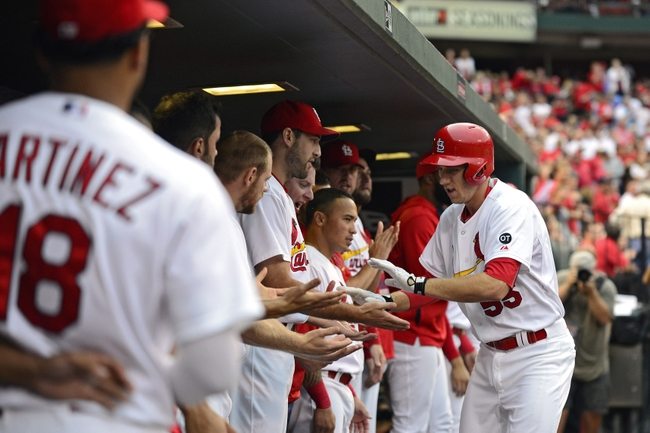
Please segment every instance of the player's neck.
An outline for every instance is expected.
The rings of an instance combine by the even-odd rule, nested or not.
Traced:
[[[79,94],[83,95],[112,104],[123,110],[128,112],[130,110],[135,90],[135,85],[123,77],[108,71],[103,74],[99,74],[97,69],[75,68],[70,68],[63,73],[56,76],[52,81],[52,90],[61,92]]]
[[[277,149],[273,149],[272,169],[272,173],[274,177],[278,180],[280,184],[284,186],[284,185],[289,179],[287,172],[287,166],[285,162],[285,158],[278,155],[276,156]]]
[[[471,199],[466,204],[465,202],[465,207],[470,216],[476,213],[485,200],[489,191],[489,186],[490,182],[486,181],[479,186]]]
[[[318,250],[322,254],[329,259],[336,251],[332,249],[329,243],[325,237],[323,232],[317,227],[311,226],[307,232],[305,239],[305,242]]]

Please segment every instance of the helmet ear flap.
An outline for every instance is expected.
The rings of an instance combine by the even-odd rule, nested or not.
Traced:
[[[465,173],[465,178],[466,182],[472,185],[477,185],[481,183],[485,180],[486,176],[485,174],[487,169],[487,164],[486,162],[477,167],[476,165],[470,164],[468,166]]]

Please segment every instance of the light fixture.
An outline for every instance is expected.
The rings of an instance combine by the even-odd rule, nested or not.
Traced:
[[[296,91],[300,89],[287,82],[275,82],[273,83],[252,84],[216,87],[203,88],[203,91],[215,96],[226,96],[246,94],[266,93],[290,91]]]
[[[409,159],[412,158],[416,155],[415,154],[408,152],[392,152],[388,153],[379,153],[375,156],[377,161],[386,160]]]
[[[347,124],[349,125],[344,125],[324,126],[327,128],[335,131],[341,134],[346,133],[354,133],[364,131],[369,131],[372,129],[366,125],[362,124]]]
[[[173,18],[169,17],[163,22],[157,20],[151,19],[147,22],[147,28],[152,29],[165,29],[182,28],[185,26]]]

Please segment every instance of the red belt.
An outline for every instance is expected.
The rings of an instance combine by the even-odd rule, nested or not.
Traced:
[[[533,344],[538,341],[544,340],[547,336],[547,333],[545,329],[542,329],[537,331],[531,331],[525,332],[525,334],[522,333],[522,338],[524,334],[525,335],[528,344],[521,344],[516,335],[511,336],[500,340],[487,343],[487,345],[496,349],[504,351],[508,351],[521,346],[525,346],[529,344]]]
[[[332,371],[328,371],[327,376],[332,379],[336,380],[345,385],[348,385],[352,379],[352,375],[349,373],[343,373]]]

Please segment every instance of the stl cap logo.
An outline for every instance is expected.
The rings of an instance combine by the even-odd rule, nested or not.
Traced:
[[[445,141],[439,138],[436,143],[436,152],[439,153],[444,153],[445,149]]]
[[[351,157],[353,156],[353,153],[352,149],[349,145],[345,144],[341,147],[341,151],[342,150],[344,156]]]

